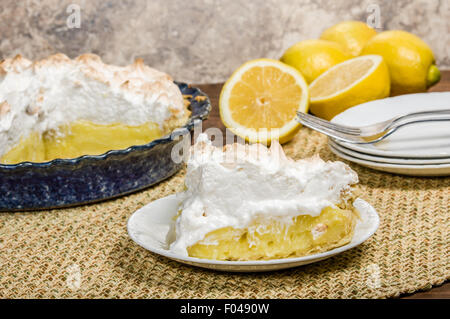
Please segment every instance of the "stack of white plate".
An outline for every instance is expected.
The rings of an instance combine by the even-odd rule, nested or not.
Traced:
[[[357,144],[345,143],[329,138],[329,146],[332,152],[342,158],[376,170],[406,175],[423,176],[441,176],[450,175],[450,120],[440,122],[430,122],[413,124],[400,129],[382,141],[374,144]],[[443,109],[450,109],[450,92],[438,92],[432,93],[410,94],[368,102],[351,108],[333,118],[332,122],[352,126],[363,126],[387,120],[397,116],[420,111]]]

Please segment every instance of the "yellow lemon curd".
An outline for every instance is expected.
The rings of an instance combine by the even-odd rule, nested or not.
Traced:
[[[326,251],[349,243],[352,239],[355,226],[359,213],[353,208],[328,207],[323,209],[320,215],[315,217],[308,215],[300,215],[293,218],[292,223],[287,224],[274,221],[264,224],[257,222],[247,228],[238,229],[230,227],[218,229],[207,234],[204,239],[188,248],[188,254],[192,257],[221,260],[261,260],[303,256]]]
[[[35,132],[24,138],[10,150],[0,158],[1,164],[14,164],[26,161],[35,162],[45,162],[60,158],[75,158],[84,155],[99,155],[111,150],[116,150],[125,149],[131,146],[147,144],[153,140],[161,137],[165,134],[160,128],[158,124],[150,122],[139,126],[130,126],[123,124],[117,123],[105,125],[103,124],[97,124],[84,120],[80,120],[60,128],[56,131],[50,131],[43,134]]]

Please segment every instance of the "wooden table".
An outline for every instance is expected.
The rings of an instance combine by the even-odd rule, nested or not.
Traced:
[[[212,127],[221,129],[224,137],[225,137],[225,128],[223,124],[220,119],[218,107],[218,102],[220,91],[222,87],[223,83],[219,83],[217,84],[210,84],[196,85],[209,96],[212,104],[212,110],[208,119],[203,124],[203,130]],[[435,287],[428,291],[424,292],[420,292],[409,295],[402,296],[401,298],[413,299],[424,298],[443,298],[450,299],[450,282],[447,282],[442,285],[438,287]],[[438,92],[439,91],[450,91],[450,71],[444,71],[442,74],[442,78],[440,82],[434,87],[430,91]]]

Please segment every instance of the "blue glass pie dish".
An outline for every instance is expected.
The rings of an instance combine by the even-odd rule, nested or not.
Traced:
[[[73,206],[95,202],[116,197],[146,188],[169,177],[178,171],[183,165],[172,160],[171,153],[173,146],[178,143],[177,136],[193,130],[194,123],[207,118],[211,109],[210,100],[203,92],[184,83],[177,83],[182,93],[189,100],[191,115],[187,124],[176,130],[180,134],[170,134],[144,145],[132,146],[123,150],[113,150],[101,155],[95,156],[87,155],[72,159],[57,159],[44,163],[37,163],[25,162],[13,165],[0,164],[0,211],[17,211],[46,209]]]

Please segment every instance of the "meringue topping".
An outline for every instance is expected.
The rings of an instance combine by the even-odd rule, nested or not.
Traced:
[[[178,195],[181,203],[180,209],[181,213],[176,223],[176,239],[171,245],[171,249],[187,256],[187,248],[201,240],[210,232],[225,227],[246,228],[256,221],[273,220],[290,224],[295,216],[302,215],[318,216],[325,207],[333,207],[342,202],[342,196],[351,189],[351,185],[358,183],[357,174],[348,166],[341,162],[325,162],[317,156],[295,161],[287,157],[279,143],[274,140],[269,149],[260,144],[245,145],[241,144],[228,145],[223,148],[214,147],[203,133],[191,149],[185,181],[186,190]]]

